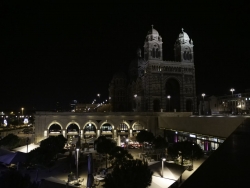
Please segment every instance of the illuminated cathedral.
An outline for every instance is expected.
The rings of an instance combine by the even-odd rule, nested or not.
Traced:
[[[163,47],[162,49],[163,40],[156,29],[152,27],[148,32],[144,42],[143,51],[143,56],[141,49],[137,49],[137,57],[130,63],[128,76],[124,73],[118,73],[114,75],[109,86],[109,97],[113,112],[123,112],[127,111],[148,112],[192,112],[196,111],[196,90],[193,42],[188,35],[183,29],[179,35],[174,45],[175,61],[163,61]]]

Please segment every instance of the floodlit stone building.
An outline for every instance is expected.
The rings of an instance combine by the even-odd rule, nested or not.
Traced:
[[[112,108],[114,112],[123,111],[134,111],[153,112],[167,111],[192,112],[196,111],[196,90],[193,42],[183,30],[179,35],[174,45],[175,61],[164,61],[163,58],[163,47],[162,49],[163,40],[156,29],[152,27],[148,32],[144,43],[143,58],[140,48],[137,52],[137,57],[130,64],[128,77],[122,73],[115,74],[109,86],[109,95]]]

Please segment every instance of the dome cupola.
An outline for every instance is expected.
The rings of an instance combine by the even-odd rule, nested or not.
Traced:
[[[185,30],[182,28],[182,32],[179,34],[179,38],[176,40],[178,40],[182,43],[186,43],[190,41],[190,39],[187,33],[183,31]]]
[[[152,26],[151,24],[152,28],[148,31],[148,35],[155,35],[159,36],[159,35],[158,31],[153,28],[153,24]]]

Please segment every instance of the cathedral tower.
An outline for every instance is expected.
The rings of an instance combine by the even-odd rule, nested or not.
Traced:
[[[144,56],[145,60],[162,60],[162,39],[157,30],[154,29],[152,24],[152,28],[149,30],[144,43]]]
[[[176,41],[174,46],[175,58],[176,61],[181,62],[193,63],[193,42],[189,37],[184,31],[184,29],[182,29],[182,31],[179,35],[179,36]]]

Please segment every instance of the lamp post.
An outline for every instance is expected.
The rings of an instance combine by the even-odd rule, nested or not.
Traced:
[[[100,98],[101,94],[98,93],[97,96],[99,99],[99,104],[100,102]]]
[[[21,108],[22,112],[22,116],[23,116],[23,112],[24,108]]]
[[[193,152],[194,142],[192,145],[192,161],[190,170],[193,170]]]
[[[169,94],[167,97],[169,100],[169,113],[170,111],[170,100],[171,96]]]
[[[79,148],[76,149],[77,154],[76,158],[77,168],[77,183],[78,181],[78,160]]]
[[[28,136],[26,140],[27,148],[27,154],[28,152],[28,146],[29,142],[29,138]]]
[[[137,94],[134,94],[134,111],[137,111],[137,104],[136,99],[137,101],[136,97],[137,99]]]
[[[233,113],[233,93],[235,90],[236,89],[232,88],[230,90],[232,93],[232,115]]]
[[[204,101],[205,93],[202,93],[203,101],[202,107],[203,115],[205,114],[204,111]]]
[[[126,139],[126,147],[128,151],[128,143],[129,139]]]
[[[163,173],[164,165],[164,161],[166,161],[166,158],[162,158],[162,179],[163,177]]]

